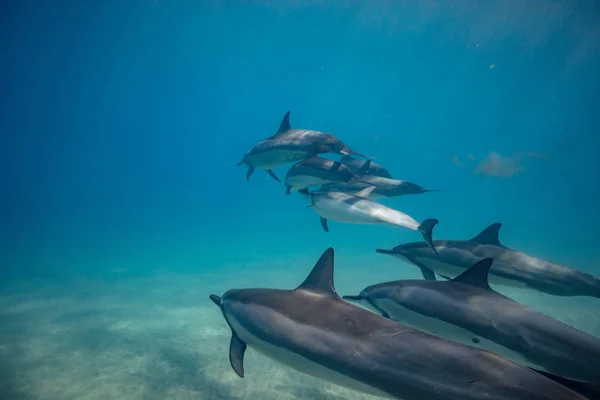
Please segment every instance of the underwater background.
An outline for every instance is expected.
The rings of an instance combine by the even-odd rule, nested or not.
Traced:
[[[304,198],[296,193],[286,196],[284,187],[258,169],[247,183],[244,168],[235,166],[252,145],[276,132],[285,113],[291,110],[291,127],[331,132],[357,151],[374,157],[395,176],[441,192],[402,196],[381,201],[418,219],[439,218],[433,239],[469,239],[494,222],[502,222],[501,243],[540,258],[600,275],[600,73],[600,4],[594,1],[512,0],[485,2],[441,1],[178,1],[148,0],[86,2],[17,0],[0,4],[0,178],[0,399],[364,399],[371,398],[292,371],[249,350],[246,359],[246,378],[238,379],[228,362],[229,328],[207,295],[245,287],[292,288],[300,284],[327,246],[336,249],[336,290],[342,294],[355,293],[368,284],[404,278],[422,279],[418,268],[374,251],[421,239],[420,234],[402,228],[331,223],[327,234]],[[498,286],[501,292],[600,338],[600,300],[588,297],[557,297]],[[273,171],[282,179],[289,165]]]

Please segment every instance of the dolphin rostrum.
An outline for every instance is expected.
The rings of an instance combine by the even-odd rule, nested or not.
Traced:
[[[407,280],[392,281],[369,286],[362,291],[359,296],[343,296],[347,300],[356,301],[399,322],[446,339],[494,352],[530,368],[573,380],[600,385],[600,340],[498,293],[491,289],[488,283],[488,272],[494,260],[487,258],[478,262],[454,279],[449,281]]]
[[[347,182],[353,179],[357,179],[355,174],[346,166],[337,161],[332,160],[316,156],[300,161],[293,165],[288,171],[285,178],[286,194],[290,194],[290,192],[308,188],[308,187],[321,185],[333,182]]]
[[[340,162],[345,165],[349,167],[354,173],[359,174],[367,174],[391,179],[392,177],[389,171],[385,168],[376,162],[372,161],[357,159],[349,155],[345,155],[341,157]]]
[[[471,240],[437,240],[433,242],[438,254],[434,254],[428,247],[419,242],[408,243],[399,245],[390,250],[376,249],[378,253],[387,254],[408,262],[420,268],[425,278],[435,280],[435,273],[449,280],[459,275],[472,265],[485,258],[494,258],[494,263],[490,270],[489,282],[493,284],[531,289],[557,296],[588,296],[600,298],[600,279],[585,272],[539,259],[509,248],[500,243],[499,238],[500,223],[493,223]]]
[[[297,161],[324,153],[353,154],[367,158],[371,158],[355,152],[335,136],[331,134],[312,130],[292,129],[289,121],[290,111],[288,111],[283,118],[277,133],[262,141],[251,148],[237,165],[248,165],[247,178],[248,182],[255,169],[263,169],[273,178],[280,181],[271,170],[287,163]]]
[[[237,376],[244,377],[244,353],[248,347],[293,369],[338,385],[380,397],[410,400],[586,400],[582,396],[521,365],[490,352],[439,338],[380,316],[343,300],[336,293],[333,280],[334,252],[330,247],[324,253],[303,283],[294,290],[262,289],[231,289],[221,297],[213,294],[209,297],[220,309],[231,330],[229,354],[230,363]]]
[[[426,189],[418,185],[408,181],[387,178],[376,176],[369,174],[362,174],[358,173],[355,180],[347,182],[338,182],[326,184],[319,189],[323,191],[332,191],[348,193],[355,193],[365,189],[370,186],[376,186],[368,198],[373,199],[395,197],[410,194],[420,194],[428,192],[435,192],[440,190]]]
[[[318,191],[309,192],[305,189],[298,191],[302,194],[309,197],[309,207],[315,210],[320,215],[321,225],[325,231],[329,232],[327,220],[331,220],[344,223],[359,224],[382,224],[407,228],[416,231],[420,231],[425,241],[431,248],[433,252],[437,251],[433,245],[432,233],[434,227],[439,221],[435,219],[427,219],[420,223],[408,215],[369,199],[369,195],[376,187],[371,186],[355,194],[350,194],[339,192]]]

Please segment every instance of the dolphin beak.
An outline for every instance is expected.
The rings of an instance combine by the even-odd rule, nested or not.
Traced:
[[[378,253],[391,255],[395,254],[393,250],[381,249],[376,249],[377,254]]]
[[[356,302],[358,301],[362,301],[363,299],[363,297],[359,295],[360,296],[356,296],[348,295],[349,296],[344,296],[342,297],[344,300]]]
[[[217,305],[217,306],[221,307],[221,302],[222,298],[219,296],[212,294],[209,297],[211,301]]]

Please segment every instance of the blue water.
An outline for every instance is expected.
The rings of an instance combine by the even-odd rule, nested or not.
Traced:
[[[418,219],[438,218],[435,239],[468,239],[493,222],[502,222],[501,241],[526,253],[599,275],[600,172],[600,8],[595,1],[500,1],[470,4],[454,1],[345,1],[167,1],[37,2],[21,0],[0,4],[0,179],[0,286],[7,305],[68,294],[76,305],[82,296],[96,304],[118,289],[123,304],[153,297],[139,286],[147,278],[159,286],[163,276],[192,276],[199,289],[186,285],[190,306],[210,306],[206,296],[232,287],[257,286],[294,287],[329,245],[362,277],[410,269],[375,253],[374,249],[422,239],[418,233],[397,228],[329,223],[330,233],[322,231],[318,216],[297,193],[285,197],[285,188],[258,169],[247,184],[244,167],[235,167],[252,145],[275,132],[285,112],[291,111],[291,127],[332,132],[356,151],[373,156],[396,177],[444,191],[389,199],[385,203]],[[23,360],[24,354],[10,351],[0,381],[12,398],[40,398],[41,387],[16,384],[16,375],[33,368],[50,368],[48,358]],[[226,352],[229,336],[218,310],[209,309],[224,350],[209,361],[231,375]],[[29,348],[26,333],[15,336],[5,331],[0,349]],[[73,383],[64,380],[44,399],[82,398],[65,388]],[[73,290],[73,282],[110,285],[102,291]],[[202,395],[202,383],[194,391],[201,398],[236,398],[223,382],[221,397]],[[11,325],[16,331],[37,323],[27,315]],[[301,398],[330,398],[320,389],[296,394]],[[146,389],[130,398],[152,398],[163,392]],[[569,304],[588,309],[591,299],[578,297]],[[181,288],[165,283],[161,289],[177,298]],[[100,385],[97,398],[120,398]],[[360,287],[357,275],[338,277]],[[153,374],[168,387],[170,375]],[[274,170],[283,179],[287,166]],[[161,307],[161,297],[154,297],[153,306]],[[260,383],[249,398],[261,394]],[[305,379],[292,372],[288,380]],[[167,335],[177,342],[177,330]]]

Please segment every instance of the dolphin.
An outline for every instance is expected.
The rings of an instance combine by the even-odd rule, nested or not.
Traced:
[[[341,386],[384,398],[412,400],[585,400],[585,398],[565,387],[519,364],[490,352],[439,338],[380,316],[341,299],[334,289],[334,250],[328,247],[303,283],[293,290],[264,289],[231,289],[221,297],[212,293],[209,298],[218,306],[231,330],[229,361],[235,373],[243,378],[245,374],[244,355],[248,347],[293,369]]]
[[[362,174],[367,173],[374,176],[378,176],[386,178],[392,179],[390,172],[385,168],[379,164],[373,161],[367,164],[368,161],[357,159],[349,155],[345,155],[341,157],[340,162],[348,167],[357,174]],[[363,170],[367,169],[366,172]]]
[[[492,258],[496,261],[490,270],[489,282],[493,284],[531,289],[557,296],[588,296],[600,298],[600,279],[585,272],[546,261],[509,248],[501,244],[499,240],[499,233],[502,223],[494,223],[486,228],[475,237],[469,240],[437,240],[433,242],[438,254],[436,254],[419,242],[407,243],[395,247],[391,250],[377,249],[378,253],[387,254],[408,262],[420,268],[425,279],[435,280],[435,273],[449,280],[459,275],[476,262],[486,258]]]
[[[290,194],[290,192],[308,188],[308,187],[326,184],[332,182],[347,182],[353,179],[358,179],[354,173],[346,166],[337,161],[331,160],[316,156],[298,162],[291,167],[288,171],[285,178],[286,194]]]
[[[321,224],[325,231],[329,232],[327,220],[330,219],[339,222],[358,224],[383,224],[402,227],[421,232],[426,243],[431,246],[432,252],[436,251],[432,241],[432,232],[434,227],[439,221],[435,219],[428,219],[420,223],[408,215],[369,199],[369,195],[376,187],[371,186],[353,195],[340,192],[314,191],[309,193],[306,189],[298,191],[302,194],[309,197],[310,205],[320,216]]]
[[[410,194],[420,194],[428,192],[435,192],[440,190],[430,189],[426,189],[418,185],[408,181],[386,178],[369,174],[358,174],[355,180],[347,182],[336,182],[323,185],[320,190],[327,191],[332,191],[348,193],[355,193],[365,189],[370,186],[376,186],[368,198],[373,199],[395,197]]]
[[[352,154],[367,158],[372,158],[361,154],[354,151],[332,134],[313,130],[291,129],[290,124],[290,111],[288,111],[283,118],[277,133],[258,143],[249,150],[238,164],[247,166],[247,180],[249,180],[255,169],[263,169],[272,177],[280,182],[279,178],[273,173],[272,169],[283,165],[287,163],[302,160],[323,153]]]
[[[488,272],[494,260],[487,258],[476,263],[460,275],[449,281],[403,280],[389,282],[368,286],[357,296],[343,296],[345,300],[356,301],[399,322],[446,339],[494,352],[530,368],[573,380],[600,385],[600,340],[568,325],[517,302],[492,290],[488,283]]]

